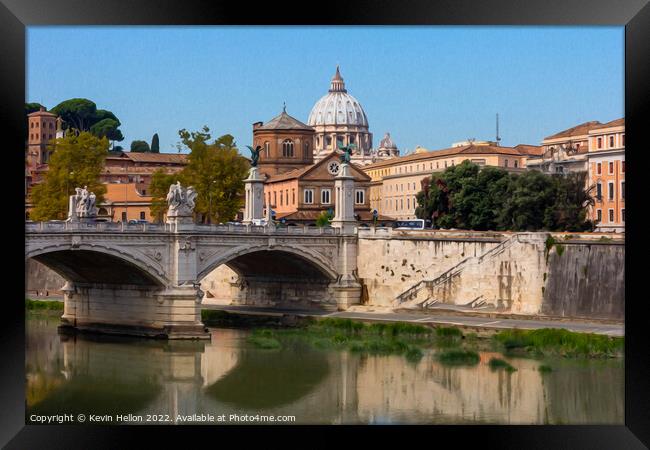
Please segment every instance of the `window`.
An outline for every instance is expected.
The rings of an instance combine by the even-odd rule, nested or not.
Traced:
[[[597,221],[600,222],[602,221],[602,212],[599,208],[597,211]]]
[[[121,214],[121,218],[122,222],[126,222],[127,220],[127,214],[124,210]]]
[[[613,200],[614,198],[614,183],[610,182],[608,184],[608,196],[609,200]]]
[[[293,157],[294,155],[294,144],[292,140],[288,139],[283,142],[283,157]]]
[[[447,161],[444,162],[444,167],[447,168]]]
[[[36,128],[40,127],[39,126],[39,124],[37,121],[36,123]]]
[[[597,139],[597,147],[598,149],[602,148],[602,138],[600,137],[598,138]]]
[[[625,161],[623,161],[625,160],[621,161],[621,172],[624,173],[625,173]]]
[[[144,211],[140,211],[140,220],[145,220],[145,213]]]
[[[410,209],[410,198],[407,198],[407,209]]]
[[[601,163],[597,163],[597,173],[599,176],[602,172],[602,167]]]
[[[625,134],[622,134],[621,137],[621,144],[623,148],[625,145]]]
[[[625,220],[625,209],[621,209],[621,220],[624,224]]]
[[[277,193],[275,190],[273,193],[273,204],[274,206],[277,205]]]
[[[614,172],[614,162],[609,162],[609,174],[613,174]]]
[[[509,162],[506,158],[504,161],[504,167],[508,167],[508,164]]]
[[[624,199],[625,199],[625,181],[622,181],[621,184],[621,198]]]
[[[285,204],[288,205],[289,203],[289,192],[288,188],[285,192]]]
[[[609,222],[612,223],[614,222],[614,211],[613,209],[609,209]]]
[[[614,136],[609,136],[609,148],[614,147]]]
[[[265,155],[268,159],[270,156],[270,144],[269,142],[265,142],[264,145]]]
[[[331,189],[322,189],[321,192],[321,203],[324,204],[330,204],[331,202]]]
[[[280,193],[280,199],[279,206],[282,206],[283,204],[283,194],[281,190]]]
[[[307,204],[312,204],[313,202],[314,190],[312,189],[305,189],[304,192],[304,203]]]
[[[30,125],[30,128],[34,128],[34,124],[33,121]]]
[[[355,193],[355,204],[361,204],[365,203],[365,191],[361,189],[357,189]]]
[[[305,155],[309,154],[309,143],[307,140],[304,144],[304,153]]]
[[[597,190],[596,193],[596,197],[598,201],[602,200],[602,185],[599,181],[596,185]]]
[[[518,166],[518,161],[515,160],[514,163],[514,167],[517,168]]]

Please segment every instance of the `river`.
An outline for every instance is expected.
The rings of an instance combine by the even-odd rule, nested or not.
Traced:
[[[366,355],[346,351],[317,349],[299,341],[279,349],[268,350],[256,348],[246,341],[249,330],[211,328],[211,342],[165,341],[87,335],[65,336],[57,333],[58,316],[28,313],[26,331],[26,421],[33,424],[33,417],[55,414],[83,414],[87,421],[91,415],[99,415],[115,423],[181,423],[203,413],[194,423],[214,424],[217,420],[227,424],[271,423],[243,421],[242,416],[295,416],[295,423],[306,424],[624,424],[624,369],[622,360],[590,360],[507,358],[498,353],[481,352],[479,364],[472,366],[445,366],[435,359],[435,350],[427,350],[420,362],[409,362],[404,356]],[[506,359],[517,371],[492,370],[488,364],[489,359],[496,356]],[[537,369],[542,364],[550,365],[554,371],[545,374]]]

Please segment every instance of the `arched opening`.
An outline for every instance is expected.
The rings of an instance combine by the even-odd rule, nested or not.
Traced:
[[[201,287],[204,292],[204,303],[222,305],[242,305],[272,307],[283,309],[330,309],[335,302],[327,287],[335,280],[336,274],[323,263],[299,251],[290,251],[286,249],[260,249],[236,255],[226,260],[217,261],[200,274]]]
[[[163,283],[156,276],[127,260],[104,252],[79,249],[81,250],[59,250],[38,254],[31,258],[55,272],[66,280],[75,283],[113,285],[131,285],[147,287],[162,287]]]

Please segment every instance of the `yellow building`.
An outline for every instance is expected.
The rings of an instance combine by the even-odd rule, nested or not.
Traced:
[[[526,167],[526,160],[529,155],[539,151],[539,147],[526,145],[511,147],[496,146],[493,142],[484,141],[480,142],[472,141],[457,143],[453,147],[436,151],[432,151],[419,147],[412,154],[383,161],[361,167],[371,178],[369,193],[371,209],[376,209],[380,214],[400,220],[414,219],[417,205],[416,195],[421,189],[421,182],[433,173],[443,171],[448,167],[456,165],[468,160],[482,167],[487,166],[500,167],[514,172],[524,171]]]

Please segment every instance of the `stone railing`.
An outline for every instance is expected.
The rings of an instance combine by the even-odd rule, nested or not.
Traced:
[[[168,233],[173,232],[174,228],[168,224],[141,223],[133,224],[110,222],[80,222],[51,221],[47,222],[26,222],[26,233],[79,232],[153,232]],[[299,235],[341,235],[340,229],[332,227],[308,227],[297,226],[285,227],[227,224],[214,224],[210,225],[196,224],[188,228],[183,228],[184,232],[211,233],[215,234],[226,233],[260,234]]]

